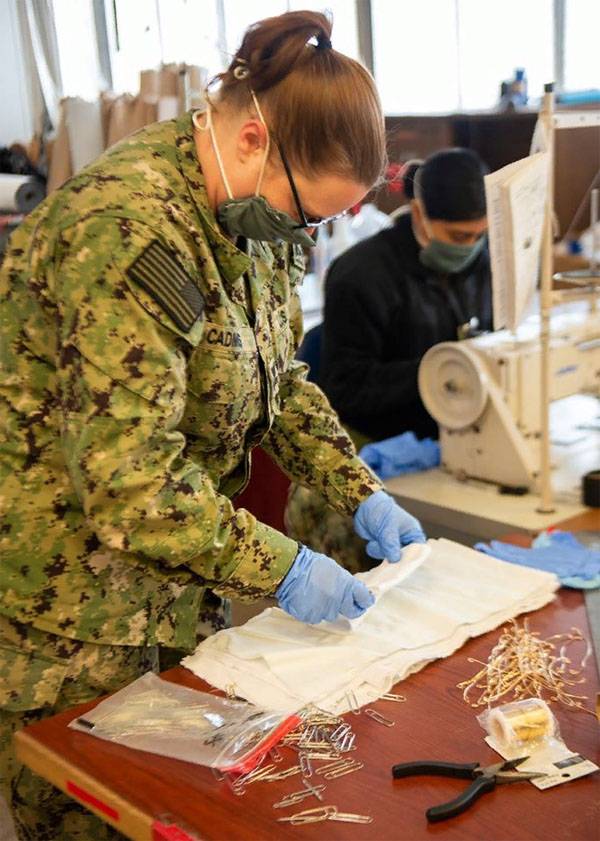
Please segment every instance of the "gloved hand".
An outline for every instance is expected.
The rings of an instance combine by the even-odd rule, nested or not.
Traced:
[[[407,432],[400,435],[377,442],[367,444],[360,450],[359,455],[374,471],[380,479],[385,479],[398,475],[430,469],[439,465],[440,461],[440,448],[438,443],[429,438],[418,440],[413,432]]]
[[[509,562],[554,573],[566,586],[581,587],[598,586],[598,579],[600,575],[600,552],[585,547],[569,532],[553,532],[544,536],[544,544],[530,549],[492,540],[489,544],[479,543],[475,545],[475,549]]]
[[[411,543],[426,543],[426,537],[418,520],[403,509],[385,491],[381,490],[374,493],[360,505],[354,517],[354,527],[357,534],[367,541],[366,552],[370,557],[395,562],[400,561],[402,547]]]
[[[275,593],[280,607],[295,618],[307,623],[315,624],[323,620],[334,621],[340,614],[350,619],[356,618],[365,612],[375,601],[373,596],[364,584],[327,556],[313,551],[302,546],[292,566]]]

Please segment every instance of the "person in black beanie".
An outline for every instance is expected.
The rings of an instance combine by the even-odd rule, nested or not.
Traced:
[[[425,409],[418,392],[417,375],[420,362],[427,349],[440,342],[458,340],[492,329],[492,296],[484,181],[486,167],[475,151],[455,147],[434,153],[424,162],[410,162],[404,170],[404,187],[409,203],[395,219],[395,224],[345,251],[329,268],[325,286],[325,310],[317,380],[358,447],[412,430],[418,438],[438,437],[437,425]],[[293,485],[286,512],[288,535],[299,540],[310,532],[312,543],[325,552],[354,572],[373,564],[340,516],[331,517],[314,493]]]
[[[327,278],[319,383],[343,422],[368,440],[380,440],[411,430],[419,437],[438,437],[437,426],[424,407],[418,393],[417,372],[422,357],[432,345],[492,329],[491,271],[486,238],[487,224],[483,176],[486,170],[476,152],[459,148],[442,150],[429,157],[422,165],[409,167],[405,177],[405,192],[410,201],[410,212],[399,215],[393,227],[355,245],[331,265]]]

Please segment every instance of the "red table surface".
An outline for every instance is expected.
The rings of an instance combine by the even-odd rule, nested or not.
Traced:
[[[345,715],[355,729],[357,750],[349,755],[364,762],[364,769],[327,783],[325,802],[343,811],[371,815],[374,822],[364,826],[329,821],[296,827],[276,822],[277,817],[320,805],[313,798],[286,810],[274,810],[271,805],[302,786],[299,775],[283,781],[250,785],[244,797],[237,797],[222,783],[217,782],[208,768],[122,747],[67,728],[68,722],[95,706],[95,701],[32,725],[16,736],[22,757],[66,791],[69,781],[85,781],[84,790],[94,792],[93,781],[100,783],[101,803],[120,815],[115,825],[124,828],[124,814],[130,811],[151,826],[153,820],[169,814],[174,824],[207,841],[247,841],[251,839],[370,839],[378,841],[431,838],[438,835],[448,839],[576,841],[597,841],[600,837],[600,773],[541,792],[528,783],[500,786],[480,799],[466,813],[443,823],[429,825],[424,817],[427,808],[455,797],[469,783],[459,780],[423,777],[392,781],[391,765],[420,758],[491,764],[499,758],[483,741],[484,734],[475,717],[479,713],[464,702],[456,684],[478,669],[468,658],[486,659],[499,634],[499,629],[467,642],[455,655],[432,664],[395,687],[408,699],[403,705],[381,700],[371,705],[397,723],[390,729],[363,715]],[[530,615],[530,627],[545,637],[577,627],[589,637],[589,629],[581,592],[561,590],[553,603]],[[563,739],[571,749],[600,765],[600,725],[594,716],[553,705]],[[586,666],[584,691],[592,708],[600,685],[593,655]],[[207,685],[181,666],[162,675],[166,679],[192,687],[207,689]],[[284,748],[283,768],[295,762],[297,754]],[[131,837],[142,839],[156,837],[150,829],[134,831]]]

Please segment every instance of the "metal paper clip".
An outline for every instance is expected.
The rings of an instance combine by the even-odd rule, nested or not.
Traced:
[[[324,784],[316,785],[316,786],[312,784],[305,779],[302,780],[304,787],[315,796],[318,800],[322,801],[323,799],[322,791],[324,790],[325,786]]]
[[[300,767],[303,778],[308,778],[312,776],[312,767],[310,761],[307,756],[303,752],[299,756]]]
[[[369,708],[365,710],[365,714],[377,722],[386,726],[391,727],[395,725],[395,721],[387,718],[375,710]]]
[[[237,796],[243,796],[245,793],[245,789],[243,785],[238,785],[237,781],[233,781],[228,773],[224,775],[224,780],[231,791]]]
[[[250,771],[246,773],[245,777],[249,778],[253,776],[269,767],[274,767],[273,765],[269,766],[264,766],[263,764],[266,758],[267,753],[263,753],[258,759],[254,766]]]
[[[325,821],[332,815],[337,813],[336,807],[332,806],[326,806],[322,807],[318,807],[294,814],[294,815],[277,819],[280,822],[288,822],[292,825],[300,825],[306,823],[311,823]]]
[[[245,775],[240,777],[236,780],[236,783],[247,784],[257,781],[275,770],[275,764],[270,764],[263,767],[256,767],[251,771]]]
[[[273,809],[285,808],[291,805],[301,802],[306,799],[313,796],[322,802],[323,798],[322,792],[326,789],[324,784],[314,787],[309,785],[307,788],[290,794],[277,803],[273,804]]]
[[[315,735],[317,729],[317,725],[313,725],[306,728],[303,732],[300,739],[300,744],[312,741]]]
[[[329,816],[328,820],[352,823],[361,824],[366,824],[370,823],[374,820],[371,816],[349,813],[345,813],[336,811],[335,813]]]
[[[352,749],[355,738],[355,734],[350,731],[347,731],[344,736],[342,741],[337,743],[341,753],[346,752]]]
[[[262,780],[271,782],[272,781],[278,781],[300,773],[301,771],[300,766],[296,765],[284,770],[275,773],[271,773],[261,778]]]
[[[225,777],[225,776],[219,769],[215,768],[211,768],[212,773],[215,778],[218,782],[220,782],[224,781]]]
[[[355,715],[360,715],[360,707],[357,700],[355,693],[351,690],[345,693],[350,707],[350,711]]]
[[[353,761],[351,760],[345,765],[327,772],[323,775],[324,779],[331,780],[345,775],[351,773],[364,767],[363,763],[359,761]]]
[[[398,694],[390,693],[386,693],[381,696],[382,701],[383,700],[391,701],[400,703],[406,701],[406,697],[402,695]]]
[[[333,742],[343,738],[350,729],[351,731],[351,725],[346,722],[342,722],[331,734],[329,739]]]
[[[349,760],[342,758],[322,766],[316,770],[315,774],[319,775],[327,773],[329,771],[342,766],[346,764]]]

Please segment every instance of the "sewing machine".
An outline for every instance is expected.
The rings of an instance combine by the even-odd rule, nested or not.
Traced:
[[[439,424],[442,468],[459,479],[474,478],[494,483],[509,491],[537,491],[540,468],[539,444],[541,410],[539,316],[524,321],[514,332],[503,330],[464,341],[437,344],[424,355],[419,371],[419,389],[426,408]],[[600,393],[600,310],[583,306],[578,311],[555,314],[551,321],[550,362],[551,437],[552,444],[568,441],[578,444],[578,464],[583,473],[586,459],[590,470],[598,467],[600,452],[600,433],[598,397]],[[565,398],[584,393],[591,395],[585,403],[579,399],[576,409],[564,402]]]
[[[456,342],[441,343],[427,351],[419,370],[419,387],[424,404],[440,426],[441,468],[395,477],[386,481],[386,489],[421,521],[429,537],[443,536],[469,544],[480,538],[498,537],[516,529],[532,534],[585,512],[581,494],[581,477],[600,465],[600,272],[593,256],[589,271],[553,278],[561,284],[553,287],[552,224],[555,131],[585,127],[600,128],[600,111],[554,112],[553,85],[545,85],[540,116],[533,136],[530,156],[486,176],[495,333]],[[597,231],[600,196],[591,192],[592,231]],[[538,315],[525,317],[536,295],[539,280]]]

